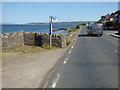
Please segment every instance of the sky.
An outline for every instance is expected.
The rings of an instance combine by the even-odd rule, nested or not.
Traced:
[[[56,16],[58,20],[57,22],[61,22],[78,21],[96,21],[100,19],[102,15],[105,15],[109,13],[116,12],[114,11],[118,10],[118,3],[116,2],[2,2],[2,21],[3,23],[18,24],[23,24],[33,22],[48,22],[49,20],[49,16]]]

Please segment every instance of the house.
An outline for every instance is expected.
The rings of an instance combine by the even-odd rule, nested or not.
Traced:
[[[101,16],[101,17],[100,21],[104,21],[106,16]]]
[[[111,18],[110,15],[107,15],[105,18],[104,22],[109,21],[110,21]]]
[[[118,14],[114,14],[110,15],[110,21],[117,21],[118,20],[117,16],[118,18]]]
[[[109,14],[104,16],[103,17],[102,15],[100,20],[104,22],[111,21],[117,21],[118,20],[117,16],[118,18],[118,12],[114,12],[116,13],[112,13],[110,16]]]
[[[106,22],[106,21],[110,21],[109,15],[110,17],[109,13],[108,15],[102,16],[101,17],[101,21]]]

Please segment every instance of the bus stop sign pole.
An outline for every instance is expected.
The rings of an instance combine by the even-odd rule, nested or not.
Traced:
[[[53,18],[53,16],[49,16],[50,20],[50,47],[52,47],[52,22],[53,20],[57,20],[58,19],[54,16]]]
[[[52,47],[52,16],[49,16],[50,20],[50,47]]]

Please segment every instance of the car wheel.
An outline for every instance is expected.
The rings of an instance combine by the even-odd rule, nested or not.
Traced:
[[[102,36],[102,34],[99,35]]]

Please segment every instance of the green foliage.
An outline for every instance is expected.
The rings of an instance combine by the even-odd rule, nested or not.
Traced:
[[[77,24],[76,27],[70,28],[70,31],[74,32],[81,27],[81,24]]]
[[[7,53],[9,51],[7,50],[3,50],[2,53]]]
[[[41,47],[45,49],[52,49],[61,48],[59,47],[55,47],[51,46],[53,47],[47,46],[42,45]]]
[[[83,26],[87,24],[86,23],[82,23]]]
[[[17,49],[17,52],[27,53],[26,52],[30,49],[26,48],[22,48],[24,49],[20,48],[22,49]]]
[[[39,48],[39,46],[35,44],[35,45],[32,46],[32,48]]]
[[[110,27],[115,25],[115,21],[107,21],[107,22],[102,24],[106,27]]]
[[[87,23],[90,24],[90,22]]]
[[[44,45],[40,46],[45,49],[50,49],[50,46],[42,46]]]
[[[102,21],[99,21],[95,22],[95,24],[100,23],[102,23]]]
[[[120,10],[118,10],[114,13],[117,14],[115,13],[120,13]]]
[[[120,13],[120,10],[118,10],[115,12],[110,14],[112,15],[118,13]]]
[[[66,39],[66,45],[69,45],[71,42],[70,41]]]
[[[81,24],[78,24],[76,27],[76,29],[79,29],[81,26]]]
[[[76,31],[76,27],[74,27],[69,29],[73,32],[75,32]]]

